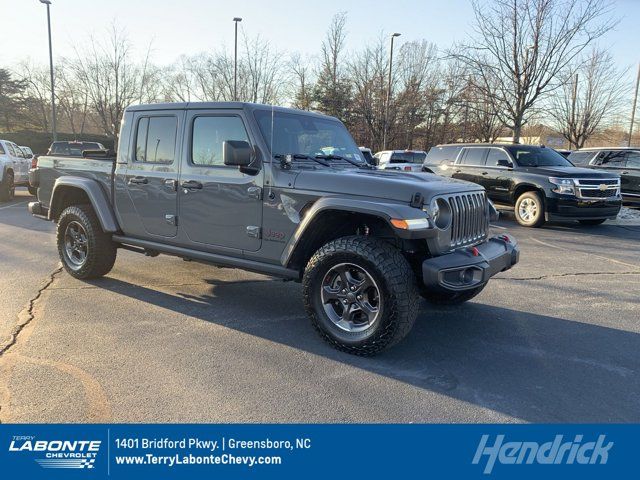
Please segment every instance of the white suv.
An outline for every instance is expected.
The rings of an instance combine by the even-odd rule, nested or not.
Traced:
[[[6,140],[0,140],[0,201],[9,201],[14,197],[15,186],[29,186],[29,181],[28,177],[31,161],[20,147],[14,143]]]
[[[410,172],[422,172],[422,166],[427,154],[425,151],[399,150],[388,150],[384,151],[381,151],[375,154],[374,159],[376,159],[377,168],[382,169],[400,170]]]

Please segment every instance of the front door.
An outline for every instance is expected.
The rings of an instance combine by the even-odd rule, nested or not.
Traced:
[[[621,187],[626,196],[630,196],[632,201],[636,202],[640,201],[640,150],[635,150],[631,151],[628,151],[626,155],[626,164],[621,173]]]
[[[498,165],[498,161],[507,161],[512,162],[505,150],[493,147],[489,149],[483,174],[486,179],[485,187],[489,198],[496,202],[505,203],[509,203],[513,180],[513,169],[505,166]]]
[[[126,171],[125,184],[144,234],[149,236],[174,237],[177,233],[176,221],[178,168],[180,161],[179,148],[184,112],[173,112],[151,111],[136,113],[133,120],[134,124],[131,159]]]
[[[184,153],[186,160],[183,164],[179,185],[179,227],[189,241],[191,248],[208,247],[252,251],[259,250],[261,243],[263,174],[251,175],[243,173],[236,167],[225,166],[223,162],[223,142],[231,140],[245,141],[255,145],[246,127],[242,112],[236,110],[224,111],[189,111],[187,118],[187,143]]]

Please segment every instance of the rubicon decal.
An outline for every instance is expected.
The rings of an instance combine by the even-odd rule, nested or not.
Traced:
[[[39,440],[32,436],[13,436],[9,446],[9,452],[13,452],[19,454],[33,454],[34,461],[44,468],[64,468],[75,469],[94,468],[95,461],[100,450],[101,440]]]

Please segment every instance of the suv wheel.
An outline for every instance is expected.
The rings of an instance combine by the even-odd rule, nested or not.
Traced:
[[[353,354],[365,356],[373,355],[397,343],[405,337],[411,329],[418,313],[418,294],[415,278],[410,266],[399,250],[379,239],[362,236],[336,238],[319,249],[308,262],[303,278],[303,292],[305,307],[315,328],[325,340],[335,348]]]
[[[579,223],[583,225],[593,226],[602,224],[607,220],[605,219],[587,219],[583,220],[579,220]]]
[[[515,205],[515,217],[519,224],[528,227],[540,227],[545,223],[544,206],[542,197],[538,192],[532,191],[527,191],[518,198]]]
[[[486,285],[485,283],[472,289],[457,292],[453,291],[438,291],[428,290],[425,288],[420,288],[420,295],[433,305],[456,305],[470,300],[482,292]]]
[[[13,199],[15,194],[14,176],[12,172],[8,171],[10,172],[6,172],[1,183],[0,181],[0,201],[9,201]]]
[[[57,243],[59,255],[65,269],[72,276],[79,279],[89,279],[103,276],[111,270],[115,262],[117,250],[116,244],[112,242],[110,235],[103,232],[99,222],[91,206],[87,205],[79,205],[66,208],[59,217],[57,228]]]

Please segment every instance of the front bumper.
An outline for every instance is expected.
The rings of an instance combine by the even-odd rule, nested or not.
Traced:
[[[514,237],[507,235],[501,235],[492,238],[481,244],[474,247],[464,247],[447,254],[425,260],[422,265],[423,283],[428,288],[449,291],[461,291],[474,288],[486,282],[493,276],[498,273],[509,269],[519,261],[519,249]]]
[[[594,200],[556,195],[547,197],[546,214],[546,220],[565,220],[596,219],[615,218],[618,214],[622,204],[622,200],[620,196]]]

